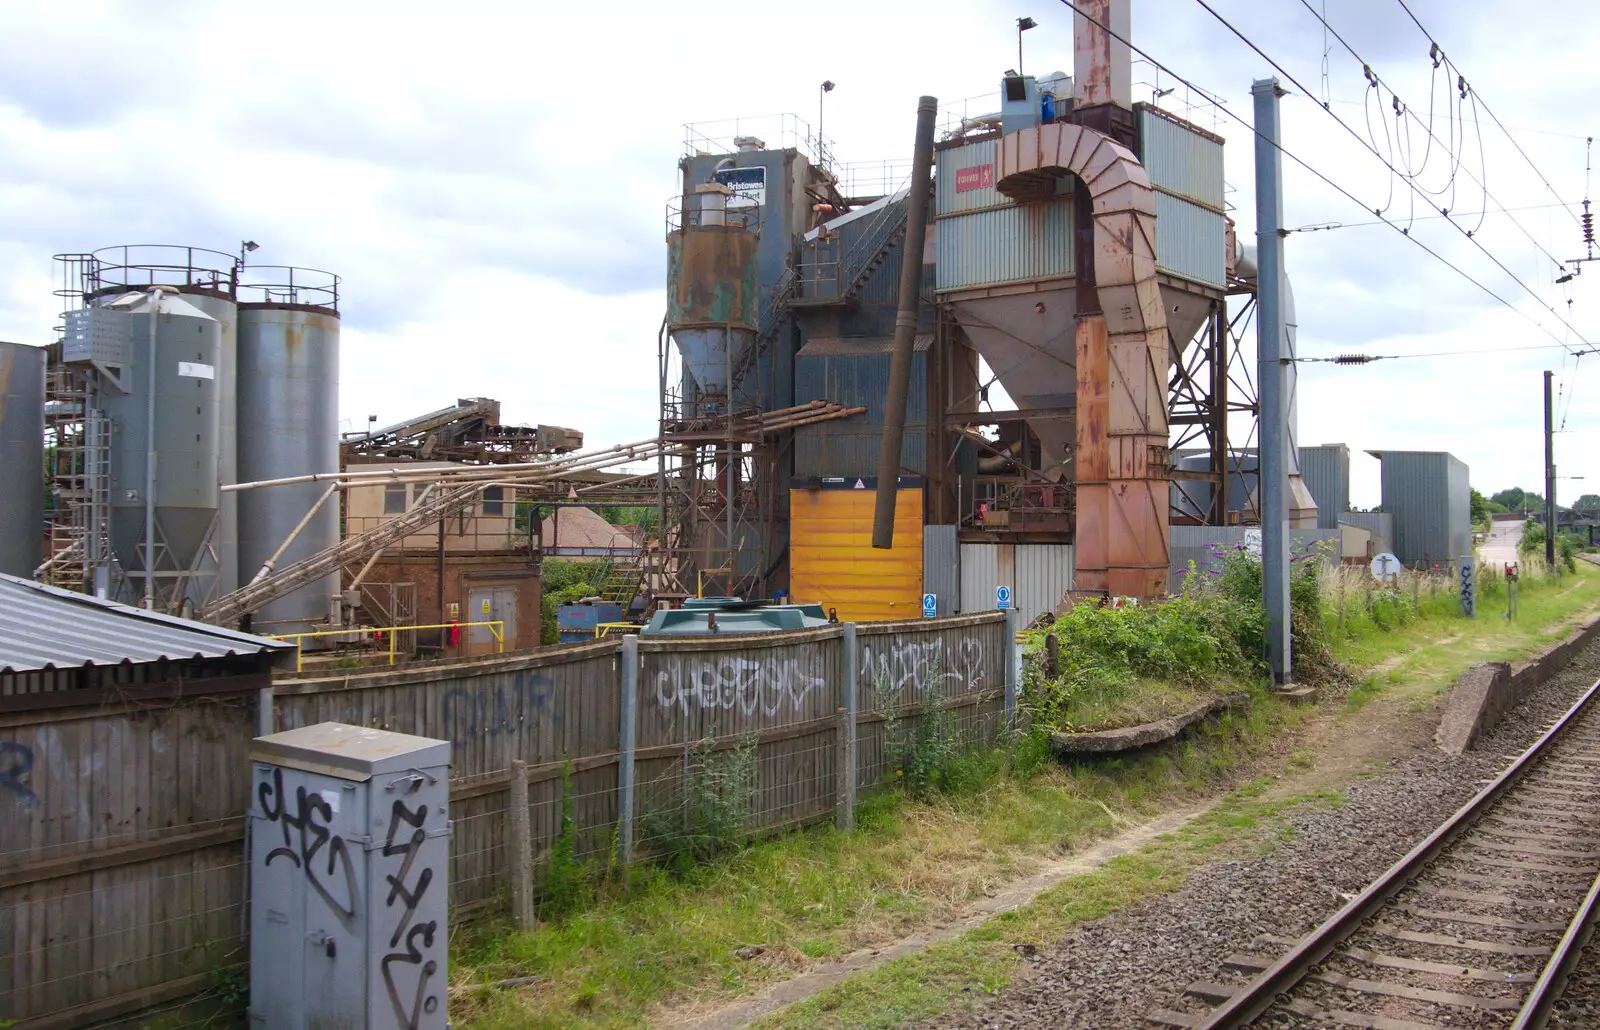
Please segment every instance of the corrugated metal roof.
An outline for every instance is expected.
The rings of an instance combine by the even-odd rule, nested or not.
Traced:
[[[292,644],[152,612],[0,574],[0,673],[98,665],[225,657],[273,651],[293,652]]]

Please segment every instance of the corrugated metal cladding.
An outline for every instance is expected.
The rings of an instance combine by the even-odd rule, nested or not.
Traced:
[[[1302,477],[1318,506],[1318,527],[1324,529],[1337,529],[1341,517],[1349,508],[1349,449],[1343,443],[1309,447],[1302,447],[1298,450]]]
[[[16,671],[222,657],[270,652],[291,654],[295,645],[144,610],[0,574],[0,671]]]
[[[1016,205],[940,219],[936,224],[937,291],[942,291],[1047,278],[1069,277],[1074,274],[1073,215],[1071,200],[1041,204]],[[1222,250],[1219,242],[1216,260],[1220,279]],[[1158,220],[1158,257],[1161,225]]]
[[[881,444],[882,426],[853,426],[850,419],[804,427],[797,430],[794,443],[795,475],[801,477],[828,476],[872,476],[876,474]],[[902,438],[901,469],[908,474],[923,474],[926,469],[926,434],[924,425],[908,425]]]
[[[1186,198],[1220,213],[1224,211],[1224,149],[1221,143],[1147,107],[1138,110],[1138,125],[1141,149],[1140,159],[1153,185],[1160,190]]]
[[[956,525],[925,525],[923,531],[923,593],[934,593],[937,599],[937,615],[942,616],[955,614],[959,611],[960,597],[960,554]]]
[[[1157,269],[1168,274],[1220,289],[1225,285],[1226,232],[1225,215],[1159,191],[1154,194],[1157,215],[1156,230]]]
[[[1467,466],[1447,452],[1370,451],[1381,460],[1382,509],[1393,517],[1393,553],[1406,564],[1446,562],[1470,553],[1470,491]]]
[[[995,188],[995,167],[997,139],[989,139],[938,152],[936,158],[936,185],[934,217],[940,218],[953,214],[1012,204],[1011,200]],[[986,166],[992,170],[987,175],[988,184],[957,191],[957,171],[978,169]]]
[[[1172,526],[1170,532],[1169,590],[1174,593],[1180,592],[1192,561],[1198,575],[1204,577],[1207,569],[1216,568],[1218,560],[1212,552],[1219,548],[1225,551],[1244,543],[1248,533],[1259,533],[1258,529],[1242,527]],[[1319,530],[1290,530],[1290,547],[1292,555],[1320,552],[1330,561],[1337,562],[1342,556],[1339,530]]]
[[[867,406],[867,412],[859,416],[803,427],[795,432],[795,476],[869,476],[877,473],[893,339],[875,337],[860,339],[811,339],[796,357],[796,404],[825,399],[850,407]],[[907,423],[901,450],[901,468],[921,472],[926,470],[926,362],[933,335],[925,334],[916,337],[907,405]]]
[[[918,618],[921,612],[923,548],[922,489],[904,487],[897,492],[893,548],[886,550],[872,548],[871,539],[876,490],[866,489],[791,490],[791,591],[796,602],[815,602],[836,611],[842,621],[864,621]]]
[[[1341,523],[1351,525],[1365,530],[1371,534],[1374,547],[1374,553],[1393,552],[1393,515],[1387,512],[1346,512],[1340,516]]]
[[[960,544],[960,613],[970,613],[993,610],[995,606],[995,588],[999,581],[998,562],[999,545],[976,543]]]
[[[1023,625],[1030,624],[1041,615],[1054,612],[1074,583],[1075,571],[1074,547],[1067,544],[1005,544],[967,543],[960,546],[961,611],[967,613],[995,610],[996,590],[1004,578],[1012,589],[1013,602]]]

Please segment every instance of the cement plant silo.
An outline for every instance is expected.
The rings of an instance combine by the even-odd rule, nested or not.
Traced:
[[[14,343],[0,342],[0,470],[4,470],[4,486],[0,490],[0,572],[29,579],[42,560],[43,512],[43,423],[45,372],[45,350]]]
[[[217,322],[218,348],[215,365],[215,381],[218,394],[220,436],[218,440],[216,478],[219,484],[237,483],[235,426],[236,422],[236,355],[237,315],[235,299],[239,257],[219,251],[183,245],[117,245],[92,252],[85,289],[88,302],[158,285],[182,295],[184,301]],[[219,493],[216,525],[197,571],[205,585],[195,599],[198,604],[237,589],[237,502],[234,494]]]
[[[260,266],[248,268],[240,288],[238,352],[238,481],[253,482],[338,470],[338,386],[340,319],[337,308],[337,276],[310,270]],[[312,483],[239,491],[239,577],[242,585],[250,582],[327,491],[326,484]],[[261,632],[286,633],[314,630],[327,621],[332,601],[339,591],[338,573],[263,606],[252,618],[252,627]],[[338,543],[340,497],[325,501],[276,562],[279,569]]]
[[[157,608],[179,608],[183,599],[199,604],[211,590],[203,575],[207,544],[216,523],[220,491],[217,476],[221,443],[220,323],[175,293],[133,292],[99,302],[70,316],[63,358],[72,362],[79,350],[99,351],[98,366],[120,370],[115,378],[103,376],[97,402],[111,422],[110,459],[111,550],[128,580],[119,599],[138,602],[146,595],[146,520],[153,519],[154,594]]]
[[[756,258],[759,239],[757,208],[729,208],[729,187],[709,182],[685,197],[680,222],[669,234],[668,331],[680,349],[687,374],[686,392],[692,395],[691,413],[724,410],[729,401],[729,372],[754,339],[758,327],[759,271]]]

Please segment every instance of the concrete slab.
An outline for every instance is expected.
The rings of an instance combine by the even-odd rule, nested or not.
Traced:
[[[1131,750],[1174,739],[1189,726],[1219,711],[1244,702],[1248,696],[1243,694],[1233,694],[1219,697],[1178,716],[1136,726],[1089,733],[1056,733],[1051,738],[1053,750],[1061,757],[1074,757],[1089,754],[1108,754]]]

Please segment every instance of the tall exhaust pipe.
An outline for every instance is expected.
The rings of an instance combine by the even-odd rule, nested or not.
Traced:
[[[929,96],[919,98],[914,156],[908,202],[907,227],[903,245],[899,294],[877,483],[872,542],[873,548],[892,548],[900,461],[915,334],[917,325],[931,181],[937,98]]]

